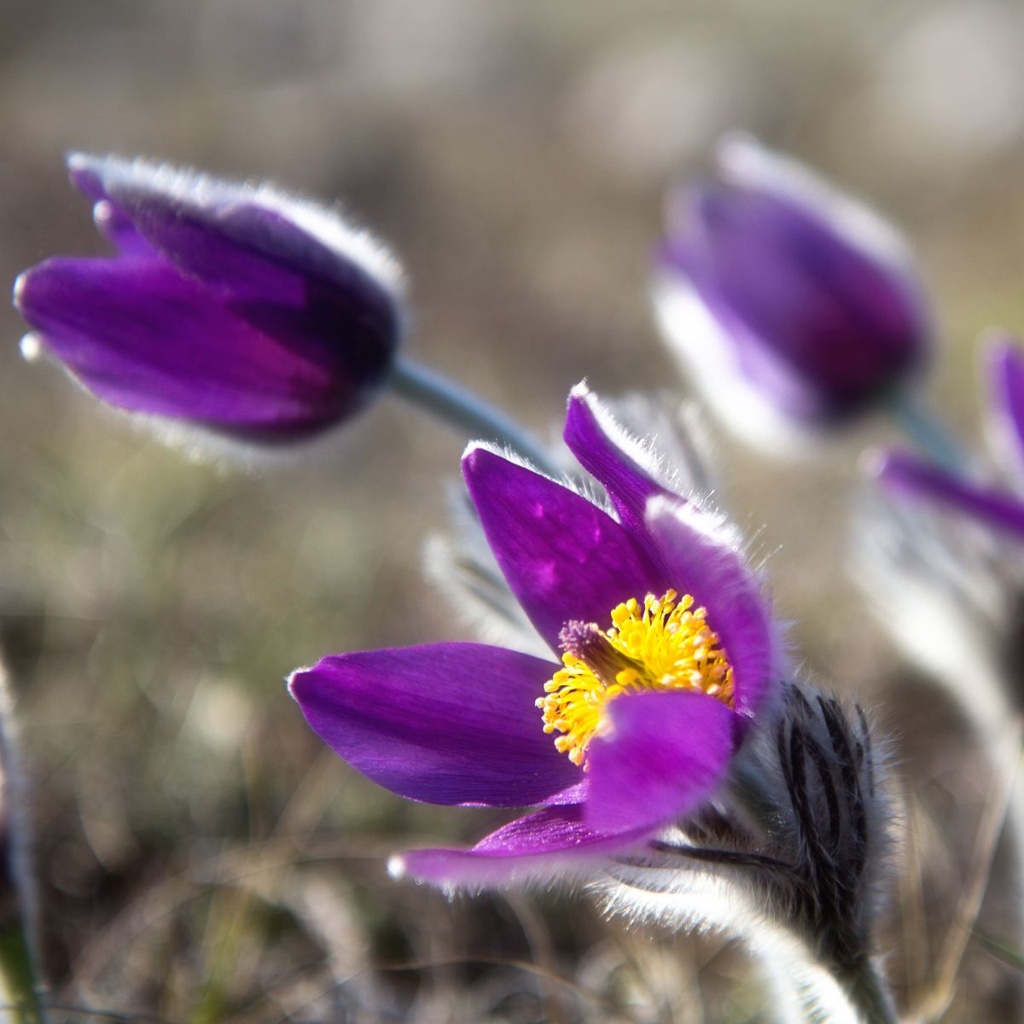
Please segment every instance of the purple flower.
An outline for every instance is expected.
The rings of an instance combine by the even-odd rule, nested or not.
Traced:
[[[983,480],[940,467],[911,454],[900,451],[887,451],[872,463],[871,470],[889,493],[932,501],[965,514],[978,522],[1005,534],[1024,539],[1024,353],[1017,342],[1000,336],[987,350],[986,371],[990,403],[987,413],[987,426],[993,452],[1006,473],[1010,487],[993,485]]]
[[[710,402],[731,426],[764,442],[764,428],[828,426],[849,419],[899,387],[924,364],[931,348],[927,308],[910,253],[891,227],[866,208],[838,192],[801,165],[766,150],[745,136],[727,136],[716,155],[721,180],[680,191],[671,204],[667,236],[659,250],[655,302],[666,340],[683,359]]]
[[[76,154],[69,161],[72,182],[93,203],[96,225],[118,249],[112,258],[52,258],[20,275],[15,287],[15,304],[34,330],[31,347],[43,346],[97,397],[125,411],[198,425],[228,436],[259,442],[286,442],[319,432],[359,412],[386,380],[403,333],[398,269],[380,248],[328,211],[265,186],[242,185],[150,163]]]
[[[449,643],[330,656],[291,677],[291,691],[313,729],[358,771],[408,799],[451,805],[540,808],[492,833],[470,850],[423,850],[404,854],[397,868],[433,882],[478,884],[549,873],[577,862],[637,847],[663,826],[695,810],[717,788],[754,717],[770,703],[778,681],[777,639],[759,577],[745,562],[735,532],[719,518],[665,487],[643,449],[629,443],[583,384],[571,394],[564,439],[583,467],[604,486],[608,507],[481,444],[470,446],[463,462],[464,475],[481,524],[509,587],[560,662],[476,643]]]

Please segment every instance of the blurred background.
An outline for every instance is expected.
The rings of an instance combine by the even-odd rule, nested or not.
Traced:
[[[52,368],[21,361],[19,317],[0,308],[0,638],[18,704],[42,897],[47,971],[68,1019],[103,1011],[143,1020],[701,1021],[769,1019],[737,950],[604,921],[585,898],[544,894],[455,900],[386,879],[384,858],[396,846],[479,837],[496,818],[405,804],[356,777],[309,733],[281,683],[287,672],[333,651],[472,636],[421,575],[423,540],[445,528],[445,491],[466,438],[428,427],[391,398],[297,463],[244,472],[188,461],[99,407]],[[1014,0],[836,4],[748,0],[553,0],[107,0],[0,0],[0,280],[50,255],[101,253],[87,204],[67,184],[63,159],[69,150],[146,155],[236,178],[264,178],[340,206],[390,244],[407,269],[413,313],[408,349],[553,438],[569,387],[585,376],[599,392],[688,389],[657,337],[648,301],[650,260],[670,183],[705,171],[714,139],[737,126],[809,162],[895,219],[917,250],[935,307],[942,352],[928,391],[959,430],[976,432],[975,335],[992,324],[1024,331],[1024,8]],[[797,463],[768,463],[715,434],[723,501],[767,556],[779,605],[806,665],[829,687],[859,696],[897,738],[898,782],[962,813],[964,850],[987,779],[942,745],[957,729],[955,712],[924,682],[906,676],[843,572],[858,451],[889,436],[878,423]],[[1004,1020],[1005,967],[975,947],[965,963],[971,991],[956,1020]],[[930,956],[925,936],[891,933],[903,993],[923,984]],[[963,872],[953,852],[937,872]]]

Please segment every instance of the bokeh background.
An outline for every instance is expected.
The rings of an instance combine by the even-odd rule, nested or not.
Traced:
[[[49,980],[69,1020],[105,1011],[143,1020],[691,1021],[768,1019],[756,981],[734,948],[604,921],[585,897],[516,894],[454,901],[386,877],[383,860],[394,846],[475,837],[495,822],[486,814],[406,805],[356,778],[309,734],[281,679],[327,652],[472,635],[421,575],[423,540],[445,528],[445,489],[466,439],[426,424],[391,398],[305,458],[244,471],[187,459],[97,406],[53,368],[23,363],[17,314],[0,310],[0,640],[18,703]],[[928,392],[958,430],[977,429],[973,337],[991,324],[1024,331],[1024,8],[1012,0],[819,4],[804,0],[586,0],[288,0],[0,0],[0,281],[53,253],[100,253],[87,206],[67,185],[62,159],[70,149],[148,155],[234,177],[263,178],[340,205],[391,244],[407,269],[412,312],[409,352],[476,389],[544,435],[555,437],[567,389],[584,376],[601,392],[656,389],[682,397],[688,387],[658,340],[648,302],[650,256],[670,183],[705,170],[717,135],[738,126],[809,161],[895,218],[917,249],[935,307],[939,354]],[[895,738],[898,782],[960,831],[935,873],[955,884],[989,780],[969,757],[952,752],[959,731],[952,704],[904,670],[844,573],[859,450],[890,435],[880,422],[794,463],[768,462],[715,435],[723,502],[769,556],[775,592],[806,665],[826,684],[860,697]],[[1007,968],[975,944],[968,952],[958,1020],[1009,1020]],[[935,943],[922,924],[888,933],[904,996],[923,986]]]

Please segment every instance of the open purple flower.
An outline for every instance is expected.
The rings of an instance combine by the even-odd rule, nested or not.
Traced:
[[[69,160],[72,182],[94,205],[96,224],[118,250],[109,258],[53,258],[21,274],[15,286],[15,304],[34,330],[33,343],[54,356],[97,397],[125,411],[198,425],[234,437],[259,442],[286,442],[319,432],[357,413],[385,382],[400,342],[402,317],[398,269],[382,250],[330,212],[267,187],[238,184],[151,163],[75,154]]]
[[[582,384],[570,395],[565,440],[584,468],[605,487],[607,507],[483,445],[470,446],[462,464],[471,498],[507,584],[560,662],[476,643],[449,643],[330,656],[291,677],[290,688],[312,728],[350,764],[378,784],[410,799],[450,805],[540,808],[490,834],[470,850],[423,850],[404,854],[397,869],[440,884],[476,884],[547,874],[579,861],[636,848],[658,830],[695,810],[719,785],[755,716],[769,705],[778,678],[777,639],[759,576],[745,563],[736,533],[718,517],[668,489],[637,446],[631,445]]]
[[[825,426],[846,420],[897,389],[926,362],[930,347],[928,312],[913,260],[901,238],[870,210],[838,192],[801,165],[766,150],[746,136],[725,137],[717,152],[720,181],[683,189],[673,197],[667,234],[658,255],[655,301],[664,334],[724,421],[744,434],[764,434],[764,428]]]
[[[1009,488],[991,484],[974,476],[956,472],[902,451],[886,451],[870,467],[888,493],[928,500],[965,514],[978,522],[1003,533],[1024,540],[1024,353],[1014,340],[1001,337],[989,347],[986,360],[987,386],[990,402],[987,412],[987,425],[993,452],[1008,476]]]

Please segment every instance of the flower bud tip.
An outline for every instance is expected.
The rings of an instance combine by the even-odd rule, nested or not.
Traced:
[[[42,354],[42,344],[37,334],[29,332],[22,337],[19,344],[20,351],[23,358],[30,363],[39,360]]]

